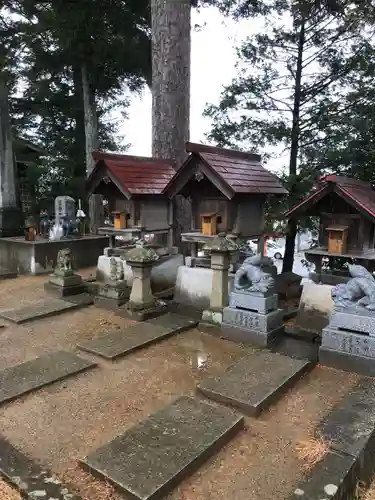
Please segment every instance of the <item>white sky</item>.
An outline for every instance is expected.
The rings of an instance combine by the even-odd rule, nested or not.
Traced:
[[[251,21],[242,21],[238,23],[221,15],[215,8],[204,8],[198,13],[196,9],[192,9],[192,26],[197,24],[204,27],[201,31],[192,31],[191,79],[190,141],[208,143],[204,135],[210,131],[210,120],[201,116],[207,103],[218,103],[222,89],[236,76],[235,66],[237,59],[235,48],[245,37],[252,34],[252,28]],[[129,154],[151,156],[151,94],[147,88],[140,97],[133,97],[129,112],[129,119],[124,121],[120,131],[126,143],[131,143]],[[268,162],[268,167],[276,169],[285,158]],[[255,26],[255,31],[259,30],[259,26]]]

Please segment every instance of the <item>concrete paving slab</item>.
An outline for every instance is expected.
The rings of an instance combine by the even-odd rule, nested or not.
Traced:
[[[82,296],[75,296],[73,301],[51,298],[47,298],[41,301],[31,304],[13,309],[0,311],[0,317],[11,322],[18,324],[24,323],[26,322],[60,314],[66,311],[73,310],[84,307],[93,303],[92,299],[86,294]]]
[[[183,479],[192,473],[216,451],[234,436],[244,425],[243,417],[235,414],[226,408],[213,406],[204,402],[188,397],[182,397],[126,432],[92,454],[82,461],[82,465],[95,474],[107,480],[131,498],[139,500],[154,500],[163,498]]]
[[[371,442],[375,434],[375,381],[372,379],[361,379],[348,395],[340,402],[320,424],[316,430],[316,434],[331,442],[331,448],[339,452],[351,455],[359,459],[369,445],[370,449],[374,446]]]
[[[54,353],[8,368],[0,372],[0,404],[16,399],[18,397],[65,378],[96,366],[95,364],[79,357],[72,352],[59,351]]]
[[[354,497],[355,490],[358,484],[357,469],[354,457],[340,454],[332,452],[328,452],[322,461],[317,464],[312,470],[306,480],[302,481],[290,498],[290,500],[347,500]]]
[[[256,416],[271,404],[276,401],[279,395],[283,393],[313,365],[307,360],[301,360],[266,351],[256,351],[229,367],[225,372],[218,376],[207,379],[197,386],[198,390],[211,399],[240,408],[246,415]]]
[[[0,474],[13,486],[22,493],[22,497],[31,500],[39,499],[58,500],[82,500],[79,496],[70,491],[65,485],[48,470],[40,466],[31,460],[18,450],[8,441],[0,437]]]
[[[178,314],[168,314],[148,321],[137,323],[122,330],[115,330],[107,334],[87,342],[78,345],[77,347],[82,350],[99,356],[109,360],[114,360],[135,350],[144,347],[187,329],[192,328],[196,325],[196,321],[190,318],[177,315]]]

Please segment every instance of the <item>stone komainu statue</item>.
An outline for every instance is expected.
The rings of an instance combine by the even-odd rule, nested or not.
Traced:
[[[66,249],[62,249],[58,251],[57,258],[57,269],[60,271],[64,271],[64,272],[73,270],[73,254],[71,249],[67,248]]]
[[[271,289],[275,286],[275,281],[271,274],[264,272],[261,268],[264,258],[258,253],[257,255],[246,258],[236,273],[234,280],[234,289],[237,291],[242,291],[264,293]]]
[[[124,279],[124,270],[122,261],[118,262],[116,258],[112,257],[110,259],[110,273],[109,273],[111,282],[112,281],[120,281]]]
[[[362,266],[358,265],[348,265],[349,272],[352,277],[346,284],[339,284],[332,288],[331,294],[335,306],[343,308],[353,307],[362,307],[368,310],[375,310],[375,280],[372,274]]]

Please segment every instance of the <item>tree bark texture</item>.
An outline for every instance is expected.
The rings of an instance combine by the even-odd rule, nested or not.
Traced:
[[[8,91],[4,75],[0,73],[0,236],[4,237],[13,236],[17,236],[23,233],[23,227],[24,223],[22,211],[20,207],[17,186],[17,178],[15,157],[13,151],[12,136],[9,116],[8,97]]]
[[[291,135],[291,144],[289,170],[289,174],[294,180],[296,183],[298,152],[299,150],[300,123],[301,91],[302,81],[303,56],[305,41],[305,21],[302,19],[300,28],[297,59],[295,79],[293,117]],[[295,248],[295,240],[297,232],[297,221],[294,219],[289,219],[287,225],[285,245],[285,251],[282,272],[290,272],[293,268]],[[293,185],[290,188],[290,194],[292,198],[297,186]]]
[[[12,143],[12,138],[9,119],[8,96],[8,91],[5,82],[0,77],[0,208],[4,208],[15,207],[17,198],[16,191],[16,171]]]
[[[95,97],[90,86],[89,77],[86,65],[82,63],[81,71],[82,73],[82,89],[84,109],[85,136],[86,148],[86,163],[87,175],[90,175],[96,165],[91,153],[99,147],[98,128],[98,121],[96,108]],[[91,232],[96,233],[98,228],[102,225],[104,215],[102,195],[92,195],[89,199],[89,206],[90,228]]]
[[[189,139],[190,117],[190,68],[191,46],[191,0],[151,0],[152,38],[152,155],[157,158],[173,159],[178,170],[187,156],[185,150],[185,144]],[[175,201],[175,216],[174,220],[175,244],[180,244],[180,232],[190,230],[191,214],[191,205],[183,196],[178,196]]]
[[[76,149],[75,156],[76,160],[71,171],[73,177],[76,181],[77,190],[77,194],[81,199],[85,198],[86,165],[86,151],[85,126],[84,105],[83,100],[82,81],[81,66],[73,67],[73,75],[75,99],[75,145]]]

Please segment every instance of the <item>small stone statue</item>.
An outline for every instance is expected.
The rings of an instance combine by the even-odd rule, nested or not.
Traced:
[[[261,268],[263,261],[261,254],[256,254],[258,255],[246,258],[236,273],[234,280],[234,289],[237,291],[242,291],[264,293],[271,289],[275,286],[275,281],[271,275],[271,274],[264,272]]]
[[[123,263],[116,260],[116,258],[112,257],[110,259],[110,280],[114,282],[121,281],[124,279],[124,274]]]
[[[57,263],[56,267],[55,272],[61,275],[64,275],[73,274],[73,257],[72,250],[68,248],[66,248],[58,251],[57,258]]]
[[[375,280],[372,274],[362,266],[358,265],[348,265],[349,272],[352,277],[346,284],[339,284],[334,287],[331,292],[333,301],[336,306],[342,308],[355,307],[364,308],[371,311],[375,310]]]

